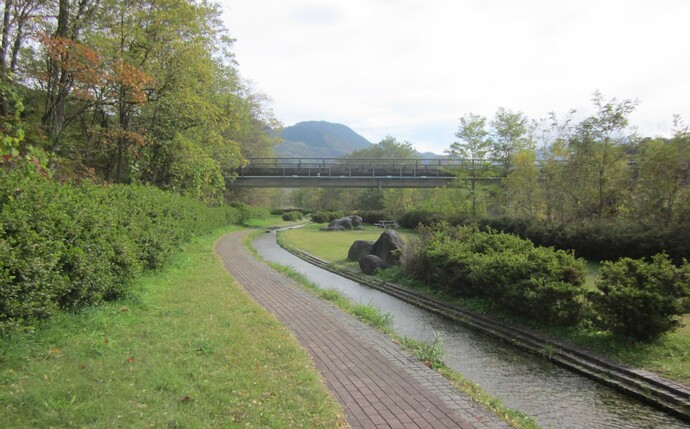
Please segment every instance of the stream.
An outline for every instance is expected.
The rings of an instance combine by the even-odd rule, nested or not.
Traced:
[[[291,267],[322,288],[337,290],[356,303],[371,304],[393,316],[393,328],[398,335],[429,342],[433,340],[436,333],[441,335],[444,353],[443,359],[446,365],[481,387],[508,407],[521,411],[533,417],[541,427],[557,429],[565,428],[690,428],[688,424],[618,392],[509,345],[429,311],[419,308],[386,294],[312,265],[287,252],[276,243],[276,233],[272,232],[258,237],[253,244],[260,256],[269,261]]]

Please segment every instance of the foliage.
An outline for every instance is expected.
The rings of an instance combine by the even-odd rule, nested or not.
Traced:
[[[50,169],[58,179],[95,179],[111,183],[146,183],[188,195],[206,203],[219,205],[225,197],[226,181],[234,179],[231,172],[249,156],[269,156],[276,139],[274,131],[280,126],[271,113],[266,96],[253,90],[251,84],[241,78],[231,51],[233,41],[221,23],[221,7],[215,3],[178,0],[124,2],[120,0],[86,0],[78,2],[9,2],[5,10],[0,66],[0,120],[4,136],[0,151],[17,155],[18,139],[24,138],[26,147],[44,148],[50,154]],[[20,93],[25,94],[23,124],[17,124],[20,104],[16,95]]]
[[[36,174],[0,173],[0,290],[0,333],[17,328],[34,326],[36,322],[54,314],[58,308],[74,310],[124,296],[133,281],[143,269],[155,269],[166,265],[194,235],[207,232],[220,226],[241,221],[240,210],[229,207],[209,208],[192,199],[161,191],[149,186],[97,186],[85,183],[78,185],[60,184]]]
[[[548,324],[574,324],[580,319],[582,290],[585,274],[585,263],[564,251],[534,246],[531,242],[509,234],[497,233],[493,231],[482,232],[475,226],[453,228],[446,225],[437,225],[423,235],[424,241],[417,244],[403,256],[403,267],[408,274],[447,291],[466,297],[488,297],[500,308],[508,312]]]
[[[600,278],[597,285],[600,292],[592,292],[589,297],[599,317],[598,321],[601,326],[617,334],[644,341],[654,340],[665,333],[673,330],[680,326],[679,317],[690,311],[690,265],[685,261],[682,267],[676,267],[665,254],[657,254],[648,261],[623,258],[616,262],[605,262],[600,272]]]
[[[287,212],[282,215],[282,219],[286,221],[298,221],[303,219],[303,214],[299,211],[289,211],[291,212]]]
[[[442,336],[439,332],[434,332],[434,339],[430,342],[417,341],[409,338],[403,338],[403,347],[411,348],[415,357],[430,367],[436,369],[440,368],[444,366],[443,357],[444,354]]]
[[[372,225],[380,220],[384,220],[390,218],[386,211],[382,210],[362,210],[357,212],[358,216],[362,217],[364,223],[372,224]]]
[[[339,405],[322,383],[306,352],[275,318],[250,299],[227,273],[214,251],[214,244],[220,235],[230,232],[228,227],[194,240],[164,271],[146,274],[133,285],[134,292],[128,299],[111,302],[76,315],[64,313],[34,333],[0,338],[0,377],[4,385],[0,395],[0,428],[50,427],[188,427],[203,428],[248,425],[255,427],[339,427],[343,420]]]
[[[312,213],[311,218],[312,222],[317,223],[327,223],[344,216],[344,212],[340,211],[333,212],[329,211],[319,211]]]
[[[638,258],[649,257],[664,251],[678,263],[684,258],[690,257],[690,228],[686,221],[678,221],[655,228],[651,228],[633,221],[621,219],[615,220],[606,219],[586,221],[564,225],[527,216],[490,216],[474,217],[468,214],[441,213],[431,209],[413,209],[396,219],[401,226],[413,228],[419,225],[429,226],[439,222],[445,222],[454,226],[477,225],[482,229],[489,228],[502,232],[517,235],[538,245],[573,251],[580,257],[595,261],[614,260],[624,257]]]

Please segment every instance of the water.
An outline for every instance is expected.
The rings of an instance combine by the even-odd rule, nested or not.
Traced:
[[[374,305],[384,312],[392,313],[394,320],[393,327],[399,335],[425,341],[432,341],[436,332],[442,335],[445,365],[457,371],[511,408],[521,411],[535,418],[539,425],[545,428],[690,428],[688,424],[606,387],[555,365],[545,360],[516,349],[429,311],[421,309],[386,294],[314,266],[296,257],[278,246],[275,241],[275,233],[262,235],[254,241],[254,246],[262,257],[272,262],[291,267],[321,287],[338,290],[355,302]]]

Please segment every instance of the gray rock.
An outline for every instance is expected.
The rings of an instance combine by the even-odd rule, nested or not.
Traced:
[[[328,228],[340,228],[350,230],[353,228],[353,224],[352,220],[348,217],[344,217],[342,218],[336,219],[330,222],[328,226]]]
[[[362,217],[356,215],[352,215],[347,217],[351,219],[352,225],[354,227],[358,227],[362,225],[363,221]]]
[[[386,263],[382,259],[375,255],[370,254],[364,257],[359,260],[359,265],[362,272],[369,275],[373,274],[378,269],[383,269],[387,267]]]
[[[393,230],[385,230],[374,244],[371,253],[377,256],[385,262],[389,266],[400,264],[400,260],[405,244],[399,233]]]
[[[372,253],[373,241],[360,240],[356,240],[351,246],[349,250],[347,259],[350,261],[358,261],[362,258]]]

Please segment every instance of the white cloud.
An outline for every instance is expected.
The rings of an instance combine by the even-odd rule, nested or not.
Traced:
[[[453,140],[459,117],[469,112],[491,116],[500,105],[520,111],[535,119],[553,111],[564,113],[571,108],[589,109],[591,93],[598,88],[608,97],[640,99],[641,104],[632,119],[644,134],[669,133],[674,112],[690,121],[690,46],[686,21],[690,13],[690,2],[679,0],[586,0],[582,1],[438,0],[313,0],[224,0],[226,23],[233,37],[238,38],[235,49],[241,73],[274,99],[275,114],[288,125],[304,120],[325,120],[344,123],[374,142],[388,134],[413,143],[421,150],[443,151]]]

